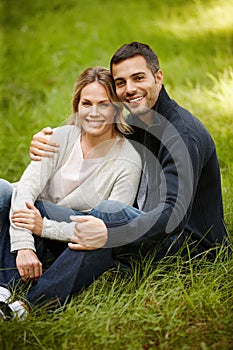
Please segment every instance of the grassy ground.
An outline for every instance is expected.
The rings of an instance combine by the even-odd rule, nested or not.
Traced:
[[[223,194],[226,224],[233,238],[233,132],[232,124],[233,102],[232,98],[233,82],[232,30],[233,26],[233,0],[195,0],[191,1],[173,0],[122,1],[100,0],[37,0],[33,2],[25,0],[1,0],[1,80],[0,149],[1,162],[0,176],[11,181],[16,181],[29,161],[28,148],[32,134],[47,125],[54,126],[61,124],[70,115],[74,80],[86,66],[101,65],[108,66],[111,55],[123,43],[137,40],[148,43],[158,53],[165,76],[165,85],[170,95],[200,118],[211,133],[216,143],[221,167]],[[49,315],[32,315],[24,322],[0,323],[0,348],[5,349],[65,349],[69,350],[124,349],[136,350],[155,349],[214,349],[227,350],[233,348],[232,325],[233,283],[232,261],[222,262],[220,258],[213,263],[199,262],[183,262],[179,257],[176,263],[164,262],[151,271],[149,262],[145,263],[143,278],[136,267],[131,281],[113,272],[106,274],[86,291],[76,298],[62,314]]]

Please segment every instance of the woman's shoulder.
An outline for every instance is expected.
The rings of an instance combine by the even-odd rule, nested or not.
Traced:
[[[121,145],[121,152],[120,150],[121,156],[127,157],[125,158],[133,160],[139,163],[141,163],[141,158],[139,154],[133,146],[129,140],[124,137],[122,138],[118,138],[118,144]]]
[[[134,152],[138,154],[138,153],[134,147],[133,146],[131,142],[127,138],[123,137],[122,140],[122,146],[124,150],[132,150],[132,152]]]

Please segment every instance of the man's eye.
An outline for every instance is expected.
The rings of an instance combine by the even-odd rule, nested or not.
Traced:
[[[143,79],[143,76],[137,76],[136,79],[136,81],[139,81]]]
[[[124,81],[117,81],[116,84],[117,87],[122,87],[124,85]]]

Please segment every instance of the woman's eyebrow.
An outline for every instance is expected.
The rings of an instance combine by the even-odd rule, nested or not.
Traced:
[[[87,102],[91,102],[91,100],[85,97],[82,97],[81,100],[83,100]],[[102,100],[98,101],[98,103],[109,102],[111,101],[108,99],[104,99],[106,100]]]

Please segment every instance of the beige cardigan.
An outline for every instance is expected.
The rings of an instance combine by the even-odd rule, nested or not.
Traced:
[[[141,173],[141,160],[139,155],[127,139],[123,138],[118,138],[113,146],[106,155],[100,165],[84,183],[56,204],[66,207],[81,211],[88,211],[96,206],[103,200],[117,200],[126,204],[133,204],[136,195]],[[54,154],[52,158],[45,158],[40,162],[31,162],[26,169],[14,190],[12,198],[11,213],[15,210],[25,208],[25,200],[34,203],[36,199],[40,199],[40,195],[49,184],[50,179],[67,160],[81,131],[75,126],[67,125],[55,129],[51,139],[60,144],[59,152]],[[42,237],[59,240],[69,241],[72,235],[75,223],[58,222],[44,218],[43,232]],[[35,250],[33,234],[29,230],[18,228],[11,222],[10,232],[11,240],[11,252],[21,249],[30,249]]]

